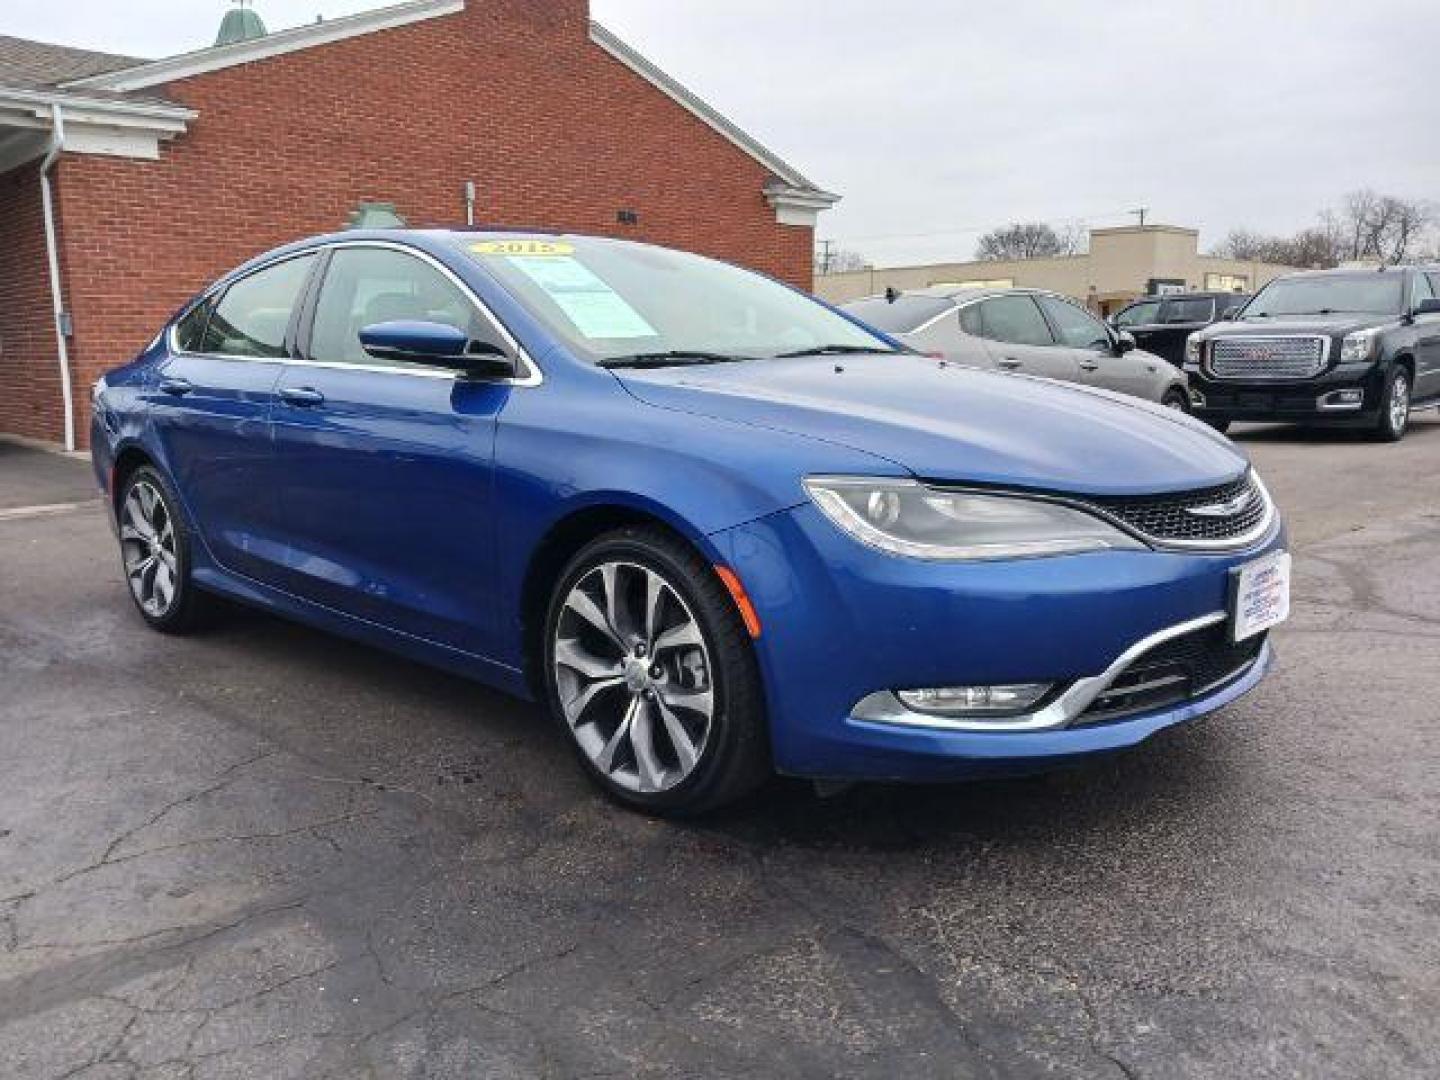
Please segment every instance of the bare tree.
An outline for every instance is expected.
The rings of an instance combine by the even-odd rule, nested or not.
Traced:
[[[849,249],[839,249],[833,253],[830,259],[829,273],[840,273],[861,271],[867,269],[870,265],[869,260],[860,252]]]
[[[975,256],[978,260],[989,261],[1022,259],[1073,254],[1077,245],[1077,238],[1073,230],[1063,235],[1046,222],[1015,222],[983,235],[978,241]]]
[[[1344,261],[1375,260],[1391,263],[1408,261],[1422,256],[1429,228],[1439,220],[1434,204],[1379,194],[1371,189],[1359,189],[1346,194],[1338,208],[1325,209],[1319,216],[1319,224],[1288,237],[1270,236],[1245,230],[1232,231],[1215,249],[1216,254],[1230,258],[1268,262],[1301,267],[1332,267]]]

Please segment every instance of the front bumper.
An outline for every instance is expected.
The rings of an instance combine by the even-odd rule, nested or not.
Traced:
[[[941,780],[1041,770],[1081,756],[1133,746],[1155,732],[1220,708],[1256,685],[1272,662],[1268,644],[1242,671],[1194,697],[1113,720],[1072,726],[1073,717],[1014,730],[957,730],[915,713],[909,721],[873,707],[894,689],[1051,681],[1064,693],[1083,685],[1099,694],[1140,642],[1227,610],[1231,569],[1285,545],[1282,526],[1248,552],[1220,555],[1130,550],[990,563],[933,563],[894,557],[867,548],[843,534],[809,504],[712,536],[725,562],[737,572],[758,612],[763,629],[757,647],[769,703],[773,754],[778,769],[788,774],[829,779]]]
[[[1204,419],[1243,421],[1273,421],[1335,426],[1371,426],[1379,417],[1384,379],[1378,365],[1372,362],[1337,365],[1312,379],[1287,381],[1256,381],[1220,380],[1209,376],[1201,366],[1187,365],[1185,369],[1191,388],[1193,413]],[[1359,403],[1348,399],[1347,391],[1359,392]]]

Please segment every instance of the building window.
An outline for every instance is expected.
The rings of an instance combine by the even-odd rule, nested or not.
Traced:
[[[1205,274],[1205,287],[1206,291],[1246,292],[1249,288],[1248,275],[1227,274],[1210,272]]]

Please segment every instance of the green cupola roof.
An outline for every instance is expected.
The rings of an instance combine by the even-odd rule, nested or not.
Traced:
[[[223,46],[264,37],[267,33],[266,27],[258,14],[247,5],[248,0],[237,0],[237,6],[228,11],[223,19],[214,45]]]

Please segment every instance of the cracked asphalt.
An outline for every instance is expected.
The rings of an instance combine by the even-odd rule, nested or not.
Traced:
[[[1278,635],[1279,670],[1231,709],[1124,755],[1052,776],[962,787],[863,787],[823,800],[799,783],[779,783],[739,811],[694,824],[664,824],[618,810],[593,793],[536,709],[447,675],[238,608],[201,636],[174,640],[147,631],[125,597],[113,541],[97,508],[25,512],[89,496],[84,463],[0,446],[0,1076],[10,1080],[176,1080],[434,1077],[1434,1077],[1440,1068],[1440,420],[1427,416],[1398,447],[1279,429],[1236,429],[1289,516],[1297,561],[1294,618]]]

